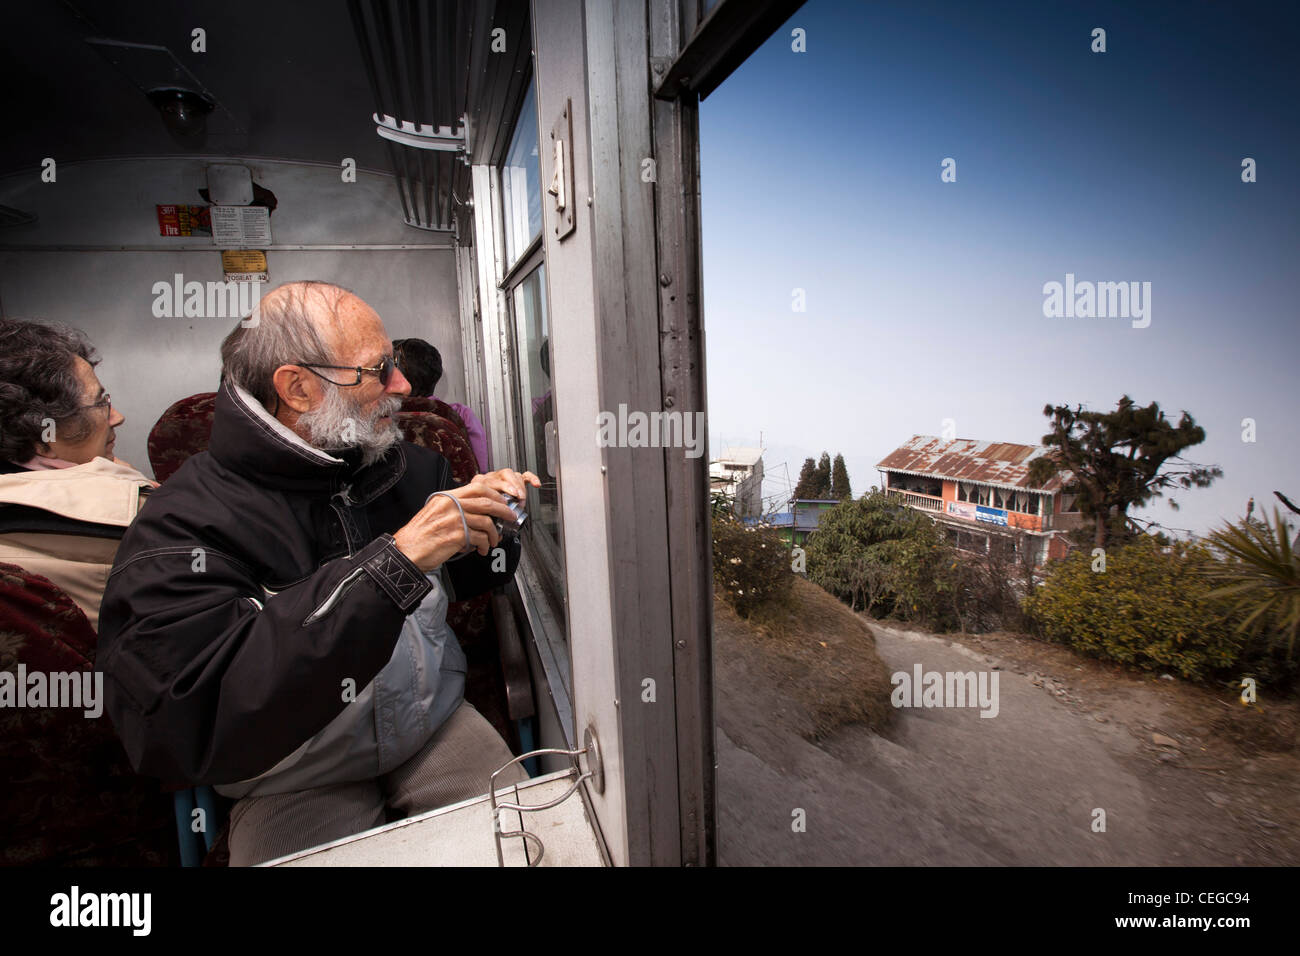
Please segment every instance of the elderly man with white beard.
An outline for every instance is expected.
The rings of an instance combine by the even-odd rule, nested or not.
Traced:
[[[513,756],[499,736],[463,697],[466,661],[445,619],[447,604],[508,582],[519,560],[519,540],[500,538],[496,522],[514,520],[505,496],[522,499],[538,477],[504,468],[456,488],[447,462],[437,453],[402,441],[393,417],[410,386],[393,364],[391,343],[377,313],[351,292],[322,282],[297,282],[275,288],[222,344],[223,373],[208,451],[193,457],[154,494],[124,538],[104,595],[97,666],[106,676],[107,709],[136,769],[175,785],[209,784],[235,800],[229,835],[232,866],[261,862],[486,792],[490,774]]]

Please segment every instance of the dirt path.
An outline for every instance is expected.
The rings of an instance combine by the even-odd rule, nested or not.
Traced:
[[[1293,865],[1300,860],[1300,761],[1294,749],[1294,724],[1282,719],[1291,742],[1234,739],[1231,707],[1201,688],[1137,675],[1078,657],[1065,649],[1006,634],[950,640],[871,622],[879,653],[890,671],[986,671],[999,673],[999,714],[990,720],[973,708],[902,708],[886,738],[851,724],[814,745],[783,728],[780,689],[722,640],[717,662],[720,862],[732,865],[796,864],[959,865]],[[1097,808],[1105,810],[1105,832],[1092,830]],[[806,822],[806,832],[796,832],[797,810]]]

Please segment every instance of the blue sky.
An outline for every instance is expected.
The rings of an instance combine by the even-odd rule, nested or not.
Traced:
[[[1111,409],[1125,392],[1143,405],[1156,400],[1175,422],[1184,408],[1207,430],[1206,442],[1187,451],[1191,461],[1220,465],[1226,474],[1213,487],[1178,494],[1179,512],[1159,502],[1141,514],[1198,534],[1243,513],[1249,496],[1271,508],[1274,488],[1300,499],[1300,427],[1296,419],[1300,324],[1296,288],[1300,242],[1300,186],[1291,164],[1300,153],[1300,82],[1294,69],[1296,7],[1186,0],[1176,3],[857,3],[811,0],[700,106],[706,329],[711,450],[765,442],[768,474],[796,476],[804,457],[843,452],[856,494],[879,481],[874,463],[914,434],[937,434],[951,417],[958,437],[1037,444],[1046,430],[1048,403]],[[1151,325],[1136,329],[1128,318],[1045,318],[1043,286],[1069,274],[1078,280],[1151,283]],[[1245,156],[1257,161],[1257,182],[1240,180]],[[792,52],[791,29],[805,30],[807,51]],[[956,160],[956,182],[939,179],[944,158]],[[1091,51],[1095,27],[1106,29],[1106,53]],[[1241,441],[1244,418],[1256,421],[1256,442]],[[807,311],[794,311],[794,289],[803,289]]]

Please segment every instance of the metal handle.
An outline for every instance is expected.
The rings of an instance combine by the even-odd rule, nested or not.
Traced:
[[[593,729],[589,726],[584,734],[584,745],[581,749],[571,750],[555,748],[538,749],[515,757],[491,774],[489,789],[489,797],[493,821],[493,835],[499,867],[505,867],[502,843],[503,838],[518,837],[525,842],[525,855],[530,867],[539,865],[546,848],[539,836],[521,828],[517,830],[502,831],[500,812],[507,810],[523,813],[550,809],[562,803],[575,793],[584,781],[589,781],[597,793],[603,793],[604,785],[603,763],[598,743]],[[570,756],[572,783],[562,795],[542,804],[530,805],[497,801],[496,778],[511,766],[533,757],[544,755]],[[536,857],[530,859],[527,848],[530,842],[536,846]],[[585,755],[587,768],[583,769],[579,758]],[[517,800],[518,788],[516,784],[515,791]]]

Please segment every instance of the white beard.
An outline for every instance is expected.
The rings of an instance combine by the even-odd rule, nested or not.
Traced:
[[[324,400],[317,408],[301,415],[298,424],[306,430],[308,442],[325,452],[360,447],[363,451],[362,463],[367,466],[380,459],[403,436],[395,420],[381,429],[377,421],[385,415],[395,415],[402,405],[399,398],[382,399],[369,416],[362,416],[359,404],[344,395],[340,387],[327,387]]]

